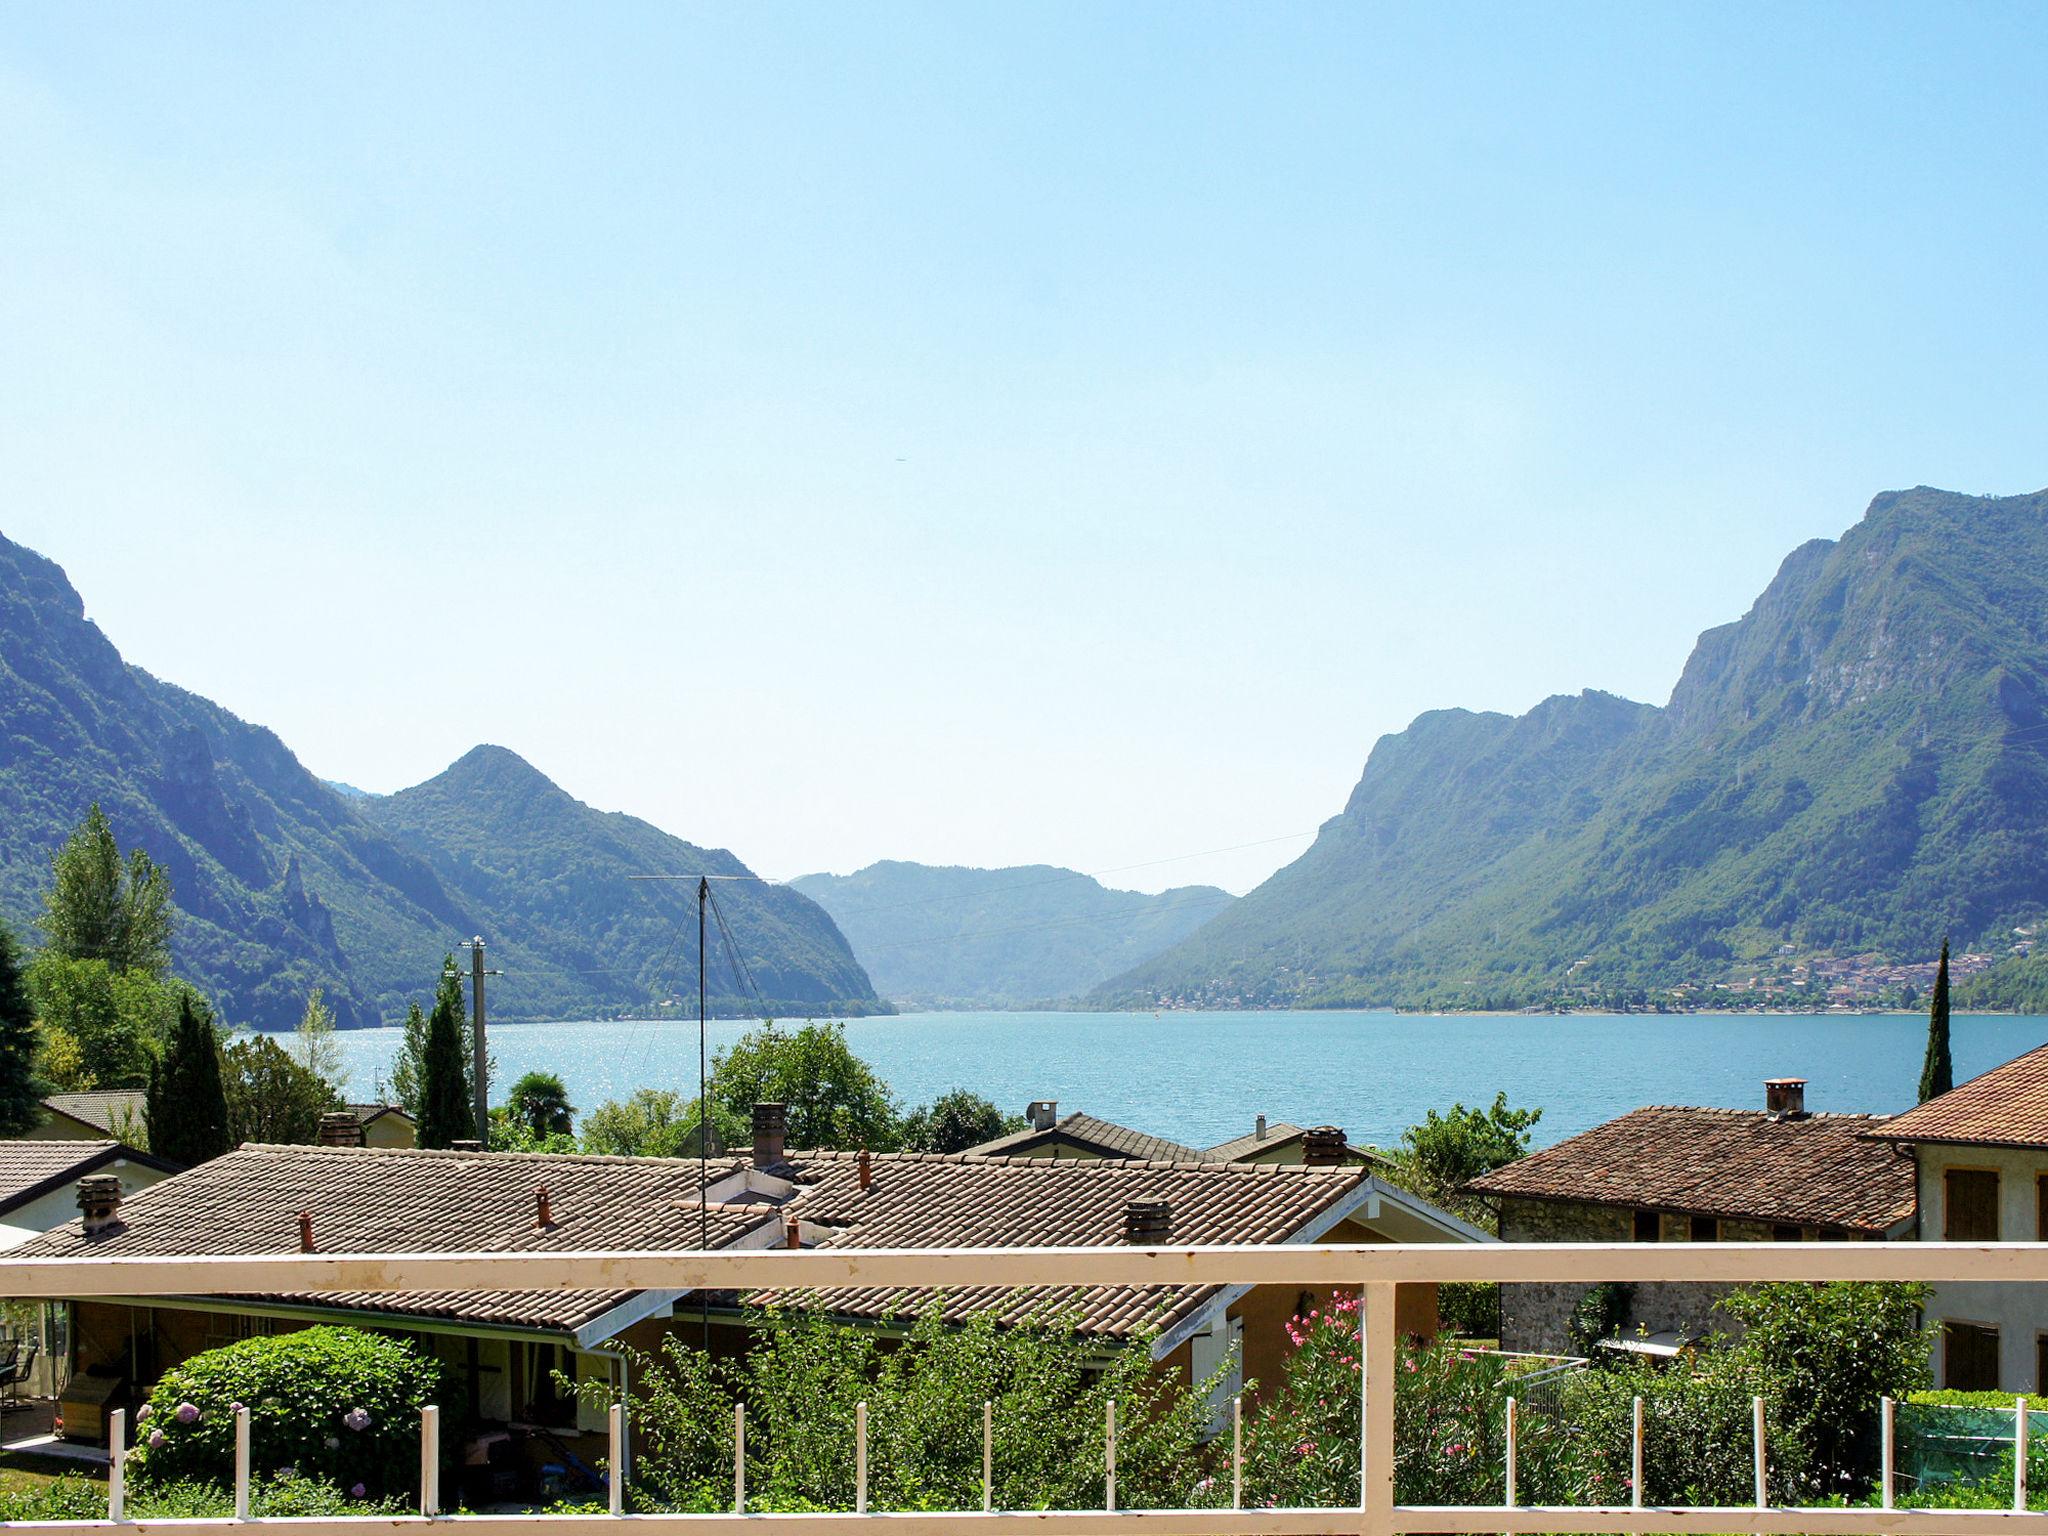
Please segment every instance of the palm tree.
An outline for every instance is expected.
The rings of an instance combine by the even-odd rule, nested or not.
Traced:
[[[519,1078],[510,1091],[508,1111],[511,1118],[527,1128],[537,1140],[555,1134],[569,1135],[576,1108],[569,1101],[565,1086],[559,1076],[549,1072],[531,1071]]]

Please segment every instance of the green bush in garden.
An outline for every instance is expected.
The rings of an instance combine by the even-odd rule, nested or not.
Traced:
[[[182,1482],[225,1483],[232,1477],[235,1405],[250,1409],[252,1465],[260,1475],[288,1470],[316,1483],[327,1483],[360,1500],[417,1488],[420,1409],[436,1401],[441,1376],[439,1362],[408,1342],[345,1327],[314,1327],[287,1334],[247,1339],[193,1357],[165,1374],[136,1418],[129,1474],[139,1490]]]
[[[1009,1509],[1101,1507],[1104,1493],[1104,1427],[1108,1402],[1117,1402],[1119,1502],[1126,1507],[1178,1507],[1227,1501],[1227,1481],[1219,1492],[1215,1448],[1204,1444],[1211,1382],[1183,1388],[1155,1370],[1143,1341],[1106,1355],[1075,1334],[1073,1316],[1054,1310],[1023,1326],[1000,1328],[987,1316],[949,1326],[935,1303],[912,1319],[899,1342],[807,1312],[758,1314],[752,1350],[744,1360],[709,1361],[687,1340],[671,1335],[660,1354],[632,1351],[633,1417],[645,1439],[635,1459],[635,1479],[671,1508],[728,1509],[732,1492],[733,1404],[746,1404],[749,1508],[783,1511],[850,1509],[854,1502],[856,1404],[869,1403],[869,1504],[876,1510],[957,1510],[980,1508],[984,1402],[994,1402],[994,1503]],[[574,1387],[594,1407],[611,1401],[609,1384],[590,1380]]]
[[[405,1512],[413,1506],[400,1499],[357,1499],[340,1488],[293,1473],[281,1473],[251,1483],[251,1514],[258,1517],[357,1515]],[[108,1513],[108,1488],[104,1481],[69,1474],[36,1488],[0,1493],[0,1521],[104,1520]],[[124,1513],[131,1519],[221,1518],[233,1515],[233,1493],[211,1483],[177,1482],[130,1490]]]

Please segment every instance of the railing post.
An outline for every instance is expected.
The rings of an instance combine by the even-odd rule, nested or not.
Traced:
[[[1754,1493],[1756,1508],[1763,1509],[1768,1507],[1765,1426],[1765,1399],[1760,1395],[1753,1398]]]
[[[610,1514],[617,1515],[624,1513],[626,1423],[624,1402],[614,1402],[610,1407],[608,1415],[609,1495]]]
[[[855,1513],[866,1513],[868,1498],[868,1448],[867,1403],[863,1400],[856,1403],[856,1490]]]
[[[993,1402],[985,1399],[983,1419],[982,1506],[984,1512],[992,1512],[993,1468]]]
[[[1881,1508],[1889,1510],[1895,1507],[1895,1401],[1889,1395],[1881,1398]]]
[[[125,1519],[126,1410],[114,1409],[109,1416],[109,1444],[108,1519],[119,1523]]]
[[[1116,1509],[1116,1404],[1114,1399],[1109,1399],[1106,1406],[1105,1433],[1105,1510],[1113,1514]]]
[[[2015,1456],[2014,1511],[2023,1514],[2028,1508],[2028,1480],[2027,1467],[2029,1448],[2029,1421],[2026,1398],[2021,1396],[2015,1399]]]
[[[1398,1367],[1395,1321],[1396,1286],[1391,1282],[1368,1281],[1361,1286],[1361,1506],[1362,1524],[1367,1536],[1389,1536],[1393,1528],[1395,1392]]]
[[[440,1470],[440,1415],[438,1405],[423,1406],[421,1414],[420,1455],[420,1514],[431,1518],[440,1512],[439,1474]]]
[[[1243,1443],[1242,1398],[1241,1393],[1233,1396],[1232,1404],[1233,1436],[1232,1471],[1233,1492],[1232,1499],[1232,1510],[1241,1510],[1243,1495]]]
[[[234,1518],[239,1521],[248,1520],[250,1512],[250,1493],[251,1461],[249,1408],[237,1404],[235,1411],[234,1492]]]
[[[1644,1400],[1640,1395],[1633,1398],[1632,1413],[1631,1506],[1640,1509],[1644,1504],[1645,1433],[1644,1418]]]
[[[734,1408],[734,1512],[744,1515],[746,1507],[745,1456],[745,1420],[743,1403],[735,1403]]]
[[[1512,1395],[1505,1400],[1504,1422],[1505,1434],[1505,1506],[1512,1509],[1517,1502],[1517,1401]]]

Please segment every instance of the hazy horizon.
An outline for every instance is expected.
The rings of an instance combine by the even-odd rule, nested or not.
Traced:
[[[381,793],[429,778],[478,742],[509,746],[582,800],[733,851],[761,874],[847,873],[881,859],[978,866],[1064,864],[1128,889],[1257,884],[1341,808],[1375,739],[1435,707],[1510,711],[1589,687],[1662,704],[1698,632],[1739,617],[1798,543],[1842,534],[1876,493],[1918,485],[2020,494],[2048,482],[2048,316],[2037,270],[2048,223],[2048,30],[2026,5],[1915,12],[1844,7],[1311,9],[883,6],[861,10],[366,5],[342,11],[171,4],[17,8],[0,18],[1,336],[3,532],[60,562],[127,659],[275,731],[314,773]]]

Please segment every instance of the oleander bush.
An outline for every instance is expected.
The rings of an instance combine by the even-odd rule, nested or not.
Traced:
[[[184,1482],[225,1484],[232,1477],[235,1407],[244,1404],[250,1409],[252,1465],[259,1475],[294,1474],[313,1483],[331,1485],[361,1501],[417,1490],[421,1409],[435,1401],[441,1382],[440,1363],[410,1342],[349,1328],[313,1327],[286,1334],[248,1339],[194,1356],[166,1373],[136,1417],[130,1475],[139,1490]]]

